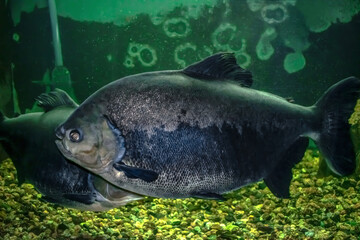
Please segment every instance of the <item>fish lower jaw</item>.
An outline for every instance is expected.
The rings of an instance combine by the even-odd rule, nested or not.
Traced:
[[[57,147],[62,154],[63,154],[65,158],[73,162],[78,163],[78,161],[72,154],[69,150],[61,140],[56,140],[55,143],[57,146]]]
[[[113,162],[112,161],[108,161],[108,163],[104,165],[99,167],[100,166],[93,166],[95,167],[88,166],[84,167],[88,170],[93,173],[101,176],[101,175],[110,171],[111,171],[112,166]]]
[[[109,171],[109,166],[107,165],[103,167],[100,167],[102,168],[96,167],[84,166],[86,169],[92,173],[97,174],[95,175],[100,175],[100,176],[105,173]]]

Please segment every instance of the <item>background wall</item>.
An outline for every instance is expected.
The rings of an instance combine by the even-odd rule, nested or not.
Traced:
[[[331,85],[345,77],[352,75],[360,77],[360,28],[359,1],[344,1],[304,0],[300,1],[292,0],[276,1],[272,0],[240,1],[231,0],[219,1],[178,1],[174,6],[172,1],[139,1],[127,6],[127,1],[102,1],[100,6],[98,1],[76,1],[77,5],[58,1],[59,23],[64,63],[70,72],[76,97],[81,101],[102,86],[124,76],[142,72],[169,69],[179,69],[218,51],[232,51],[236,53],[239,64],[253,72],[254,80],[254,88],[274,93],[284,97],[293,97],[296,103],[310,105]],[[51,84],[50,73],[54,66],[50,22],[46,1],[27,1],[28,5],[21,4],[22,1],[9,1],[7,6],[3,0],[2,9],[9,21],[1,39],[5,42],[7,47],[1,50],[0,61],[6,64],[13,63],[13,78],[21,111],[32,108],[34,97],[47,90]],[[318,10],[322,11],[321,15],[317,14]]]

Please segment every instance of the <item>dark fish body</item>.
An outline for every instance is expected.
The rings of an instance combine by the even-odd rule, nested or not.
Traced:
[[[124,174],[120,180],[121,186],[130,190],[132,185],[139,187],[143,185],[142,189],[131,189],[136,192],[147,195],[166,197],[183,197],[197,195],[196,191],[221,194],[261,179],[269,174],[279,162],[287,148],[298,140],[299,136],[311,129],[312,112],[305,108],[289,103],[285,100],[230,83],[208,82],[186,77],[179,73],[162,72],[156,74],[142,75],[120,81],[117,86],[112,88],[106,99],[115,99],[119,104],[107,106],[107,112],[116,125],[122,132],[125,140],[127,153],[121,161],[126,165],[152,170],[161,174],[156,181],[149,183],[139,179],[128,179]],[[147,98],[152,100],[147,104]],[[165,78],[163,82],[159,79]],[[196,96],[192,95],[196,91]]]
[[[237,189],[244,185],[264,179],[269,188],[279,197],[288,197],[292,166],[301,160],[308,143],[308,137],[313,138],[328,159],[329,166],[336,172],[342,175],[352,172],[355,165],[354,155],[348,134],[348,124],[344,119],[349,117],[359,95],[360,81],[355,78],[349,78],[332,87],[313,107],[305,107],[291,103],[281,97],[248,88],[250,73],[232,65],[234,59],[225,55],[216,55],[180,71],[168,71],[145,73],[122,78],[102,88],[87,99],[57,131],[57,135],[63,140],[58,142],[58,147],[66,157],[117,186],[137,193],[156,197],[175,198],[193,197],[212,198],[221,198],[221,194]],[[97,151],[109,153],[103,158],[87,158],[85,152],[75,151],[75,144],[90,145],[86,138],[92,135],[107,136],[104,141],[96,143]],[[83,142],[71,143],[66,140],[70,128],[82,132]],[[341,145],[337,138],[346,138]],[[108,123],[108,129],[104,127],[103,120]],[[113,134],[112,138],[107,132],[109,128]],[[335,149],[329,150],[329,145]]]
[[[11,158],[17,170],[19,184],[25,182],[33,184],[38,191],[42,194],[45,200],[65,206],[71,207],[84,210],[92,210],[96,211],[108,209],[121,205],[120,200],[126,200],[131,201],[125,196],[127,192],[114,187],[85,170],[66,160],[57,149],[55,143],[54,129],[70,115],[74,110],[76,106],[71,101],[65,93],[59,90],[51,95],[43,94],[39,99],[40,105],[45,108],[46,112],[30,113],[21,115],[13,119],[4,118],[0,124],[0,141]],[[116,198],[115,195],[119,198],[119,193],[125,193],[124,199]],[[135,195],[130,194],[128,195],[135,199]],[[57,103],[59,99],[66,101]],[[51,102],[46,102],[49,98]],[[60,106],[52,106],[58,104]]]

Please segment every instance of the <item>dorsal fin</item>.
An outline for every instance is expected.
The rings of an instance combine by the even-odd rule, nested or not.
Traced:
[[[242,86],[247,87],[251,87],[253,81],[251,72],[246,70],[242,68],[236,63],[236,59],[233,53],[218,53],[207,58],[201,61],[187,67],[182,71],[188,76],[201,79],[218,80],[224,79],[225,80],[233,80],[239,82]]]
[[[66,92],[60,89],[55,89],[54,91],[47,93],[43,93],[39,96],[35,98],[39,107],[43,108],[45,112],[47,112],[57,107],[62,106],[67,106],[75,108],[79,105],[66,93]]]

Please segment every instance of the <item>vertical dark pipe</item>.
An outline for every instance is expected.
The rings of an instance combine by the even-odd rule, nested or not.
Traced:
[[[51,25],[52,31],[53,43],[55,59],[55,66],[63,66],[63,62],[62,55],[60,38],[58,25],[57,14],[56,5],[55,0],[48,0],[49,9],[50,15]]]

